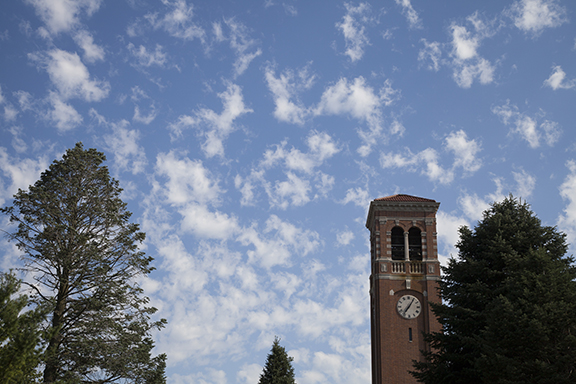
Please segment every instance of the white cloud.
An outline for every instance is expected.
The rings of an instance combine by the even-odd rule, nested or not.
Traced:
[[[211,368],[206,368],[206,372],[197,372],[197,373],[184,376],[177,374],[171,375],[169,379],[171,383],[176,384],[191,384],[189,383],[198,384],[227,384],[228,382],[224,371],[218,370]],[[256,381],[259,379],[257,377]]]
[[[476,157],[481,150],[481,144],[474,139],[469,140],[467,134],[462,130],[451,132],[444,140],[445,150],[454,153],[454,159],[451,168],[445,168],[441,166],[438,152],[432,148],[427,148],[416,154],[412,153],[407,147],[403,153],[381,153],[380,159],[380,163],[383,168],[405,168],[411,172],[415,172],[419,170],[422,175],[426,175],[430,181],[442,184],[449,184],[453,181],[456,168],[463,168],[465,177],[479,170],[483,162]]]
[[[283,209],[287,209],[289,205],[300,206],[304,205],[310,201],[309,193],[311,188],[309,180],[302,178],[291,172],[286,172],[287,179],[283,181],[277,181],[274,186],[269,186],[266,188],[268,196],[269,196],[271,205]]]
[[[351,61],[354,62],[360,60],[364,53],[364,48],[370,43],[365,31],[365,26],[371,19],[370,15],[371,9],[370,5],[367,3],[361,3],[355,7],[349,3],[345,3],[346,13],[342,22],[336,24],[336,27],[341,31],[344,36],[346,48],[345,54],[350,57]]]
[[[172,36],[186,40],[200,39],[203,43],[205,39],[205,32],[203,28],[192,21],[194,15],[193,10],[193,5],[188,5],[185,0],[176,0],[172,2],[168,0],[162,0],[163,4],[170,9],[169,11],[162,16],[159,16],[158,13],[148,13],[145,17],[155,29],[163,29]]]
[[[459,239],[459,234],[458,229],[463,226],[470,226],[469,221],[456,215],[439,210],[437,214],[438,252],[438,258],[443,266],[447,266],[447,260],[451,257],[455,257],[458,255],[458,251],[455,246]]]
[[[94,43],[93,36],[88,32],[84,30],[81,30],[74,34],[74,41],[83,49],[84,53],[84,60],[88,62],[92,63],[99,60],[104,60],[105,56],[105,53],[103,48]]]
[[[234,72],[235,78],[245,72],[249,65],[254,59],[262,54],[262,50],[258,47],[255,51],[250,49],[259,43],[257,41],[249,37],[247,28],[241,23],[232,18],[228,19],[225,19],[225,24],[230,28],[230,35],[229,39],[231,48],[236,52],[236,59],[233,65],[234,67]],[[223,37],[220,33],[217,38],[223,39]]]
[[[261,186],[264,190],[269,199],[270,206],[286,210],[290,205],[300,206],[320,197],[325,197],[332,188],[335,182],[334,177],[317,170],[329,159],[338,153],[341,149],[331,136],[323,132],[311,131],[305,140],[309,151],[305,152],[293,147],[288,149],[286,140],[272,148],[266,150],[257,168],[252,169],[249,176],[243,177],[238,174],[235,178],[235,186],[242,194],[241,205],[254,205],[256,198],[256,189]],[[286,180],[266,181],[265,172],[279,165],[283,167]]]
[[[265,76],[269,89],[273,93],[276,106],[274,115],[278,120],[303,125],[308,116],[337,115],[348,115],[368,125],[368,129],[358,129],[358,133],[363,144],[357,149],[361,156],[366,156],[372,151],[372,147],[383,137],[383,126],[382,107],[389,106],[395,102],[400,96],[400,92],[392,88],[391,81],[387,79],[380,89],[376,90],[369,85],[363,77],[358,77],[351,81],[345,78],[339,80],[325,89],[316,107],[306,108],[297,97],[297,93],[301,90],[310,88],[313,83],[315,77],[308,74],[307,67],[296,74],[288,69],[277,78],[271,65],[265,69]],[[390,126],[389,130],[391,134],[400,134],[404,128],[395,120]]]
[[[296,73],[291,70],[286,70],[276,78],[272,65],[268,65],[265,69],[265,77],[268,87],[274,98],[275,104],[274,116],[281,121],[302,125],[309,112],[302,104],[298,97],[298,93],[303,90],[309,89],[313,84],[316,76],[309,74],[308,67],[304,67]]]
[[[167,57],[166,53],[162,51],[163,47],[157,43],[154,50],[155,51],[148,51],[148,49],[142,45],[137,48],[130,42],[127,47],[129,51],[137,60],[138,66],[143,67],[148,67],[153,66],[164,67],[167,61]]]
[[[553,72],[548,79],[544,81],[544,85],[548,86],[554,90],[561,89],[571,89],[576,87],[576,79],[572,79],[570,80],[566,79],[566,74],[560,66],[553,66]]]
[[[567,234],[568,241],[572,246],[572,251],[576,240],[576,162],[573,160],[568,160],[566,163],[569,173],[559,188],[560,194],[566,205],[563,211],[563,214],[558,217],[558,227]]]
[[[305,256],[316,249],[320,244],[318,233],[314,231],[301,229],[292,224],[282,220],[277,215],[271,215],[266,222],[261,235],[255,226],[243,228],[237,240],[245,246],[254,246],[253,250],[246,251],[250,262],[256,263],[267,269],[277,265],[291,265],[291,260],[292,252]]]
[[[341,245],[348,245],[354,238],[355,237],[353,232],[349,230],[344,230],[346,231],[339,232],[336,237],[337,243]],[[364,255],[361,256],[364,257]]]
[[[479,45],[479,36],[471,36],[470,32],[464,26],[454,25],[452,27],[452,43],[455,55],[457,59],[461,60],[465,60],[473,58],[477,55],[477,49]]]
[[[454,79],[459,86],[463,88],[470,88],[475,78],[478,78],[481,84],[488,84],[492,82],[494,78],[494,68],[488,60],[481,58],[477,60],[476,64],[464,64],[457,66],[454,71],[453,76]]]
[[[191,127],[198,127],[200,134],[206,139],[202,145],[202,149],[207,157],[219,156],[224,157],[224,147],[223,142],[236,128],[234,124],[234,120],[247,113],[253,113],[252,109],[246,107],[244,103],[241,89],[238,85],[228,82],[226,91],[218,94],[218,97],[222,100],[223,110],[221,114],[218,114],[212,110],[206,108],[202,108],[196,111],[194,116],[181,115],[177,121],[168,127],[172,132],[173,140],[180,136],[184,128]]]
[[[205,204],[209,203],[214,204],[218,202],[220,195],[223,191],[219,187],[219,180],[213,176],[209,170],[205,168],[200,160],[191,160],[188,158],[180,158],[174,150],[167,153],[161,153],[157,156],[156,167],[156,171],[158,175],[167,177],[168,181],[166,184],[166,195],[167,201],[171,204],[183,205],[189,203],[194,203]]]
[[[240,372],[236,373],[240,383],[247,384],[251,384],[256,383],[259,381],[263,368],[260,364],[246,364],[241,367]]]
[[[366,122],[368,126],[368,130],[359,130],[358,133],[363,142],[362,146],[357,149],[361,156],[366,156],[372,151],[372,147],[376,144],[378,139],[382,137],[383,124],[381,107],[390,105],[399,98],[399,92],[393,89],[389,80],[385,81],[384,85],[377,93],[373,88],[366,84],[366,80],[362,77],[357,77],[354,81],[349,83],[346,78],[342,78],[335,84],[328,87],[323,93],[320,101],[314,110],[314,115],[344,115],[348,114],[362,122]]]
[[[12,126],[9,130],[9,131],[13,136],[12,143],[12,147],[19,153],[23,153],[27,151],[28,147],[26,143],[22,138],[21,135],[23,131],[23,128],[18,126]]]
[[[18,189],[27,190],[30,185],[32,185],[39,179],[41,172],[48,168],[49,163],[44,155],[36,159],[23,159],[21,160],[9,155],[5,147],[0,147],[0,171],[6,178],[10,180],[10,184],[4,186],[0,179],[0,206],[4,206],[9,199],[11,199]]]
[[[472,194],[463,193],[458,200],[458,204],[467,217],[472,221],[476,221],[481,219],[484,211],[488,209],[493,202],[501,201],[508,195],[504,193],[505,188],[503,178],[494,178],[493,181],[496,186],[496,190],[493,192],[488,194],[481,198],[476,193]],[[525,186],[518,183],[518,191]],[[516,175],[513,176],[517,181]]]
[[[445,140],[446,149],[454,153],[455,157],[454,163],[454,167],[462,167],[467,174],[471,174],[479,170],[482,165],[482,161],[476,157],[481,150],[481,144],[475,140],[468,140],[467,134],[462,130],[450,133]]]
[[[287,142],[283,141],[281,145],[277,145],[275,150],[268,149],[264,154],[264,160],[260,163],[263,167],[268,168],[280,161],[284,162],[287,169],[301,171],[310,174],[326,160],[337,154],[340,150],[337,143],[333,141],[332,137],[324,132],[311,131],[306,139],[306,143],[309,149],[308,153],[304,153],[294,147],[289,150],[285,149]]]
[[[520,198],[526,199],[530,197],[536,185],[536,177],[522,169],[518,172],[512,172],[517,185],[514,195]]]
[[[5,121],[14,121],[18,115],[18,111],[12,104],[8,103],[4,106],[4,117]]]
[[[180,224],[182,230],[193,234],[199,239],[217,239],[224,240],[232,238],[240,229],[237,219],[232,215],[215,210],[210,210],[209,206],[217,206],[220,202],[220,195],[224,192],[219,186],[219,180],[204,166],[200,160],[192,160],[174,151],[167,153],[160,153],[157,157],[155,170],[158,177],[165,180],[162,185],[154,182],[158,201],[173,205],[182,218]]]
[[[373,88],[366,84],[366,80],[362,77],[358,77],[350,84],[346,78],[340,79],[337,83],[327,88],[323,93],[315,112],[318,115],[325,114],[330,115],[349,114],[358,119],[367,120],[374,117],[374,115],[378,115],[378,108],[381,102],[380,97],[375,93]]]
[[[489,61],[479,55],[478,50],[483,39],[493,36],[498,29],[492,26],[492,22],[484,22],[477,12],[466,18],[468,23],[472,26],[471,30],[462,25],[452,24],[451,29],[452,39],[451,43],[452,47],[451,58],[452,56],[453,77],[457,84],[463,88],[470,88],[476,78],[482,84],[488,84],[493,81],[495,68]]]
[[[413,172],[417,171],[420,167],[420,173],[428,177],[430,181],[442,184],[450,184],[455,176],[453,170],[443,168],[439,163],[439,155],[434,149],[428,148],[414,155],[407,147],[403,154],[386,153],[382,153],[380,157],[380,163],[383,168],[407,168],[408,171]]]
[[[420,19],[418,14],[413,7],[410,0],[395,0],[397,5],[400,5],[402,8],[402,13],[407,19],[410,28],[418,29],[422,28],[422,23]]]
[[[190,203],[178,210],[183,218],[181,224],[182,230],[191,232],[196,236],[200,238],[213,239],[220,239],[224,240],[229,239],[239,230],[237,219],[233,216],[216,210],[210,211],[206,205]]]
[[[419,52],[418,57],[418,61],[422,63],[428,62],[427,69],[432,70],[437,72],[440,69],[442,52],[441,50],[441,46],[439,42],[429,42],[425,39],[420,39],[424,46]]]
[[[31,94],[27,92],[23,91],[16,91],[15,93],[14,91],[14,96],[18,99],[18,103],[22,111],[31,110],[33,107],[33,102]]]
[[[559,139],[562,133],[561,129],[557,123],[546,120],[539,125],[536,119],[518,111],[518,107],[507,102],[505,105],[493,107],[492,112],[501,118],[504,124],[513,126],[510,132],[519,134],[525,140],[526,140],[531,148],[538,148],[543,137],[548,146],[553,146]]]
[[[540,124],[540,128],[544,133],[544,138],[548,146],[553,146],[560,138],[562,131],[557,122],[553,122],[546,120]]]
[[[77,112],[75,108],[61,99],[59,95],[53,92],[50,92],[48,100],[53,109],[46,112],[45,117],[54,124],[60,133],[68,131],[78,126],[83,121],[83,117]]]
[[[155,102],[151,102],[149,106],[149,113],[146,115],[142,113],[139,105],[136,105],[137,102],[147,99],[150,99],[146,92],[142,90],[139,86],[136,86],[131,89],[132,91],[131,99],[135,105],[134,110],[133,121],[147,125],[151,123],[156,117],[158,113],[155,106]]]
[[[81,61],[79,56],[75,53],[71,53],[58,49],[54,49],[44,54],[30,54],[29,57],[34,61],[45,67],[52,83],[59,92],[61,98],[65,100],[71,98],[80,98],[86,101],[99,101],[108,96],[110,85],[108,82],[94,80],[90,79],[90,75],[87,68]]]
[[[513,21],[515,26],[526,33],[531,33],[536,37],[546,28],[552,28],[557,27],[568,21],[566,8],[562,7],[554,0],[520,0],[513,3],[509,10],[505,12]]]
[[[282,3],[283,7],[286,14],[293,17],[298,15],[298,11],[296,7],[293,5],[285,3]]]
[[[137,122],[142,123],[146,125],[150,124],[156,117],[158,112],[156,110],[154,106],[154,104],[153,103],[150,111],[148,115],[144,115],[140,112],[140,108],[136,105],[134,109],[134,111],[133,120]]]
[[[484,211],[489,208],[491,202],[484,198],[480,198],[476,193],[470,194],[465,193],[458,198],[458,204],[468,219],[474,221],[480,220]]]
[[[140,131],[133,129],[129,129],[129,121],[123,120],[118,123],[111,124],[113,130],[111,134],[104,135],[103,139],[106,145],[107,150],[114,155],[114,165],[119,171],[128,170],[133,174],[143,173],[147,164],[144,148],[137,143],[140,137]]]
[[[360,187],[355,188],[351,188],[346,191],[346,195],[341,203],[345,205],[351,202],[357,206],[366,209],[371,201],[368,190]]]
[[[56,34],[60,32],[66,32],[77,26],[80,22],[79,18],[81,13],[85,13],[89,17],[99,9],[102,0],[24,0],[35,8],[37,14],[44,22],[52,34]]]

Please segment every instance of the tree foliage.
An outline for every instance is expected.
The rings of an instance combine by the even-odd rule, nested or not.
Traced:
[[[38,308],[23,311],[29,304],[27,296],[22,294],[18,295],[20,288],[20,281],[11,273],[0,273],[0,382],[10,384],[34,382],[38,375],[36,369],[40,363],[41,349],[41,329],[40,325],[43,315],[42,311]]]
[[[500,203],[494,203],[474,229],[461,227],[458,245],[459,257],[450,261],[444,272],[440,286],[444,303],[433,305],[433,309],[443,327],[443,332],[428,335],[433,351],[424,353],[427,361],[415,364],[414,376],[425,383],[576,383],[576,271],[573,258],[566,256],[567,246],[564,235],[554,227],[544,226],[527,205],[510,196]]]
[[[101,164],[106,160],[104,154],[93,149],[86,150],[80,142],[64,154],[62,160],[55,160],[37,182],[26,191],[20,190],[14,196],[13,206],[2,209],[18,227],[9,236],[24,254],[25,268],[36,281],[30,286],[36,289],[34,299],[37,303],[50,308],[49,325],[44,356],[44,383],[71,382],[96,383],[121,381],[139,383],[164,381],[151,378],[164,376],[165,355],[151,358],[153,342],[150,336],[151,329],[162,327],[165,321],[151,321],[150,317],[157,309],[148,306],[149,299],[144,296],[135,279],[139,276],[150,272],[152,258],[139,251],[138,246],[145,238],[138,225],[129,221],[131,214],[120,197],[121,191],[118,181],[110,177],[108,169]]]
[[[284,347],[279,344],[280,340],[278,337],[275,337],[271,351],[268,355],[262,374],[260,376],[259,384],[295,384],[294,371],[292,364],[293,358],[289,357]]]

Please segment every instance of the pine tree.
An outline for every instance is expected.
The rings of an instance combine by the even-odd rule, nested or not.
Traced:
[[[502,202],[493,204],[473,231],[466,227],[460,228],[459,259],[451,259],[440,284],[444,303],[434,305],[433,310],[443,326],[443,331],[428,336],[433,350],[425,353],[426,362],[415,364],[414,376],[425,383],[576,383],[576,270],[573,258],[566,256],[567,246],[564,235],[553,227],[543,226],[527,205],[510,196]]]
[[[294,371],[292,365],[293,358],[288,356],[284,347],[279,344],[280,340],[278,337],[275,337],[271,351],[268,355],[265,366],[261,375],[260,376],[259,384],[295,384]]]
[[[35,382],[38,375],[36,369],[40,364],[41,348],[41,324],[43,313],[40,308],[24,310],[29,304],[27,295],[19,294],[20,282],[12,273],[0,273],[0,383],[10,384]]]
[[[164,375],[165,354],[151,359],[151,351],[154,345],[150,335],[151,329],[163,327],[165,320],[152,322],[149,317],[157,310],[147,305],[149,301],[135,281],[138,276],[150,273],[152,258],[139,251],[138,246],[145,238],[138,225],[129,221],[131,214],[120,197],[121,189],[117,180],[110,177],[107,167],[101,165],[105,160],[104,154],[93,149],[84,150],[82,143],[64,153],[62,160],[55,160],[28,191],[19,190],[14,197],[13,206],[2,209],[18,227],[9,236],[23,253],[25,268],[37,282],[30,287],[37,289],[33,298],[41,306],[50,308],[49,325],[46,342],[43,377],[45,383],[66,382],[100,383],[107,382],[125,382],[142,383]]]

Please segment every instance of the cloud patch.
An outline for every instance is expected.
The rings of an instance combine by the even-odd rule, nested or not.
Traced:
[[[456,169],[462,168],[464,172],[464,176],[468,176],[479,170],[482,164],[481,160],[476,157],[481,150],[481,143],[475,139],[468,139],[467,134],[462,130],[454,132],[452,132],[444,139],[444,149],[454,154],[454,161],[450,168],[443,167],[440,163],[440,155],[434,148],[427,148],[417,153],[413,153],[408,147],[403,153],[381,153],[380,159],[380,163],[383,169],[394,168],[404,168],[411,172],[415,172],[419,171],[422,175],[426,175],[431,182],[443,184],[450,184],[454,178]]]
[[[511,133],[520,135],[524,140],[528,142],[529,146],[534,149],[539,147],[543,140],[549,147],[553,147],[563,133],[557,122],[546,120],[538,124],[538,119],[542,117],[543,113],[538,116],[532,117],[520,112],[516,105],[511,105],[508,100],[504,105],[493,107],[492,112],[499,117],[506,126],[511,126]]]
[[[254,205],[258,197],[257,192],[259,188],[263,188],[265,193],[268,197],[270,206],[285,210],[290,206],[303,206],[314,199],[323,197],[331,190],[334,183],[334,177],[326,174],[319,169],[324,163],[335,155],[341,150],[337,142],[333,140],[331,136],[324,132],[311,131],[306,139],[308,151],[304,152],[296,148],[287,148],[288,142],[284,141],[272,148],[266,150],[258,166],[245,177],[239,175],[235,176],[235,186],[242,193],[241,205]],[[265,173],[269,170],[278,166],[282,168],[286,177],[284,180],[276,180],[272,182],[265,179]]]
[[[169,10],[161,16],[158,12],[146,14],[145,18],[154,29],[162,29],[172,36],[178,38],[188,41],[198,39],[203,43],[205,42],[206,34],[203,28],[192,20],[194,16],[193,5],[188,5],[186,0],[177,0],[173,1],[165,0],[161,1]]]
[[[558,227],[568,235],[568,242],[575,245],[576,239],[576,161],[572,160],[568,160],[566,163],[566,168],[568,168],[568,174],[559,188],[560,195],[566,204],[562,214],[558,218]]]
[[[202,150],[208,158],[216,156],[225,157],[223,141],[236,129],[235,120],[245,114],[254,112],[253,110],[245,106],[241,89],[238,85],[228,82],[226,90],[218,95],[222,102],[223,106],[223,111],[219,114],[208,108],[199,108],[192,116],[186,115],[181,115],[175,123],[170,124],[169,128],[173,140],[181,136],[183,130],[189,127],[194,127],[198,129],[199,134],[204,140],[202,146]]]
[[[422,22],[418,14],[412,5],[410,0],[395,0],[397,5],[401,6],[402,10],[402,13],[406,18],[411,29],[422,29]]]
[[[549,78],[544,81],[544,85],[549,87],[554,90],[563,89],[571,89],[576,88],[576,79],[567,79],[565,73],[560,66],[553,66],[553,71]]]
[[[45,24],[49,33],[56,34],[69,31],[79,25],[81,15],[84,14],[89,17],[98,10],[103,0],[24,0],[35,8],[36,13]]]
[[[542,33],[544,29],[557,27],[568,21],[566,8],[560,5],[554,0],[520,0],[514,2],[510,8],[504,13],[513,20],[515,26],[522,31],[531,34],[536,37]]]
[[[235,78],[243,74],[247,69],[253,60],[262,54],[262,49],[256,46],[260,43],[249,36],[249,31],[247,27],[233,18],[228,18],[224,20],[224,24],[228,27],[229,35],[225,36],[221,23],[217,22],[213,24],[213,31],[217,42],[222,42],[228,40],[231,49],[235,52],[236,58],[233,64]]]
[[[366,3],[360,3],[357,7],[349,3],[345,3],[346,11],[342,21],[336,24],[336,28],[340,30],[344,37],[346,49],[344,54],[349,57],[352,62],[356,62],[362,58],[366,46],[371,45],[366,34],[365,26],[372,21],[370,16],[371,8],[370,4]]]
[[[384,129],[382,107],[389,106],[399,98],[400,92],[392,88],[391,81],[386,80],[381,88],[377,91],[368,85],[364,77],[360,76],[349,82],[347,78],[342,78],[334,84],[326,88],[321,97],[320,101],[314,109],[313,113],[317,116],[322,115],[349,115],[358,120],[367,124],[368,130],[359,129],[358,133],[363,143],[358,149],[358,153],[364,157],[371,153],[373,147],[382,135]]]
[[[272,65],[268,65],[265,69],[265,78],[268,88],[273,96],[275,104],[274,117],[280,121],[301,125],[304,124],[305,120],[311,111],[303,105],[298,96],[300,92],[311,88],[314,83],[316,76],[309,73],[308,66],[296,71],[290,69],[286,70],[277,77],[274,69]]]
[[[108,82],[92,79],[87,68],[76,53],[72,53],[58,49],[54,49],[44,53],[29,54],[30,59],[46,70],[53,85],[62,99],[79,98],[87,102],[99,101],[107,97],[110,90],[110,85]]]

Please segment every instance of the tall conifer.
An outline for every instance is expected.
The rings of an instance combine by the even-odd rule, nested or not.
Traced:
[[[268,355],[262,374],[260,376],[259,384],[295,384],[294,371],[292,365],[293,358],[289,357],[284,347],[279,344],[280,338],[275,337],[271,351]]]
[[[428,336],[433,349],[425,354],[426,362],[415,364],[415,376],[423,383],[556,383],[576,383],[576,271],[573,258],[566,255],[567,247],[565,236],[554,227],[543,226],[528,205],[510,196],[500,203],[494,203],[474,229],[462,227],[458,244],[459,254],[457,259],[451,259],[443,274],[441,284],[442,304],[433,305],[433,310],[443,326],[443,331]]]
[[[152,359],[151,352],[154,345],[149,332],[154,328],[161,328],[165,321],[151,321],[150,317],[157,309],[148,306],[149,299],[143,295],[135,279],[152,271],[150,264],[152,259],[139,250],[138,246],[145,238],[138,225],[130,222],[130,213],[120,198],[121,190],[118,181],[110,177],[107,167],[101,164],[106,160],[104,154],[93,149],[85,150],[80,142],[64,154],[62,159],[54,161],[37,182],[27,190],[19,190],[14,197],[13,206],[2,209],[18,227],[9,236],[23,253],[25,268],[36,281],[30,286],[36,290],[33,299],[39,304],[50,309],[44,361],[43,378],[45,383],[63,382],[102,383],[107,382],[164,383],[165,354]]]

